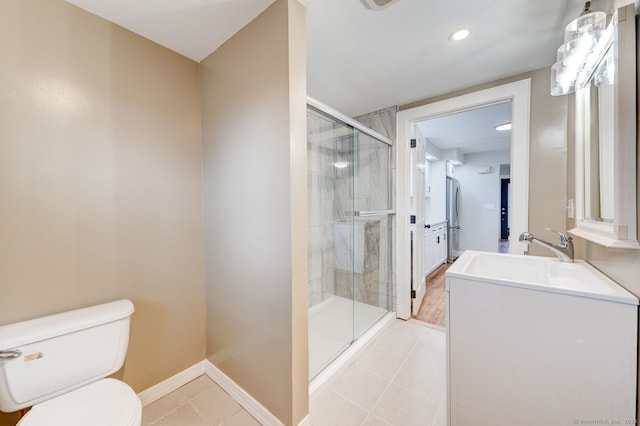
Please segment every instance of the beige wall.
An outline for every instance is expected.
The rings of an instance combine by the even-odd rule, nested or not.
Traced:
[[[531,78],[531,106],[530,129],[529,174],[529,231],[548,241],[557,238],[543,229],[547,227],[561,231],[566,230],[566,215],[567,147],[566,122],[568,101],[566,96],[554,97],[550,96],[550,66],[540,69],[481,85],[476,86],[399,107],[402,110],[477,91],[524,79]],[[536,245],[531,245],[529,252],[536,255],[551,256],[549,251]],[[510,237],[518,239],[517,234]]]
[[[0,289],[0,325],[122,298],[130,298],[136,306],[127,361],[119,376],[139,392],[205,358],[205,314],[201,182],[201,142],[198,64],[60,0],[5,0],[0,15]],[[15,424],[14,416],[0,416],[0,424]]]
[[[307,341],[306,150],[305,49],[305,12],[297,0],[278,0],[201,63],[207,299],[207,358],[287,425],[297,424],[308,413]]]

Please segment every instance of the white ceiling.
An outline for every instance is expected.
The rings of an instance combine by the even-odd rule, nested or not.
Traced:
[[[205,58],[276,0],[66,0],[71,3],[153,41],[198,62]]]
[[[484,107],[432,119],[418,123],[421,134],[430,142],[442,150],[451,149],[458,149],[465,154],[490,151],[510,150],[511,131],[499,131],[494,128],[500,124],[511,122],[512,103],[510,101],[499,104]]]
[[[564,25],[582,10],[583,0],[401,0],[379,12],[366,9],[361,0],[303,0],[308,9],[307,21],[308,95],[349,115],[354,116],[390,106],[399,105],[549,65],[555,61],[555,51],[562,41]],[[271,4],[274,0],[66,0],[197,61],[202,60]],[[455,44],[448,40],[449,33],[462,27],[470,28],[471,34],[467,40]],[[614,0],[594,0],[593,8],[598,9],[600,3],[610,3]]]
[[[381,11],[372,11],[365,8],[360,0],[306,0],[308,8],[307,32],[308,52],[308,95],[349,115],[354,116],[390,106],[403,104],[550,65],[556,60],[556,48],[562,43],[564,26],[581,12],[584,4],[584,0],[402,0]],[[455,43],[448,41],[449,34],[464,26],[472,32],[466,40]]]

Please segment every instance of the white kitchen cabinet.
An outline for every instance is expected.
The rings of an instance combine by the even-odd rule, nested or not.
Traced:
[[[424,276],[426,277],[434,271],[441,265],[446,262],[447,256],[447,225],[446,221],[432,224],[427,224],[425,228],[425,245],[424,256],[425,260],[424,264],[425,269]]]

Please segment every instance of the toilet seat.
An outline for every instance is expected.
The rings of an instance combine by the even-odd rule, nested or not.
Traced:
[[[109,378],[99,380],[90,384],[36,405],[24,416],[16,426],[85,426],[89,425],[96,426],[139,426],[141,422],[142,406],[139,398],[129,386],[118,380]]]

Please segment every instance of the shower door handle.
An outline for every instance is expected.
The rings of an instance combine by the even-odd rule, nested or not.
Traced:
[[[363,217],[368,216],[373,216],[392,215],[396,213],[396,211],[394,210],[378,210],[376,211],[356,211],[354,212],[355,216]]]

